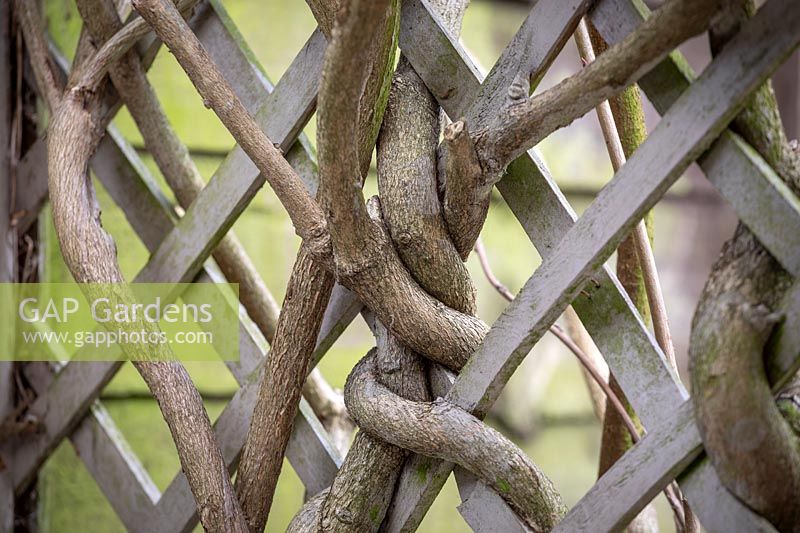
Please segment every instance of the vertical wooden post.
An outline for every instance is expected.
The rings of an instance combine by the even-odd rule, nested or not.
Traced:
[[[10,235],[10,217],[11,169],[10,160],[11,148],[12,106],[12,80],[10,75],[13,46],[11,32],[11,21],[10,2],[0,2],[0,72],[5,73],[0,80],[0,282],[8,282],[13,279],[14,251],[11,246],[13,242]],[[14,488],[9,469],[10,459],[2,452],[0,468],[0,533],[13,530],[14,504]],[[13,409],[14,398],[13,381],[13,362],[0,362],[0,420],[4,419]],[[0,346],[4,351],[7,346]]]

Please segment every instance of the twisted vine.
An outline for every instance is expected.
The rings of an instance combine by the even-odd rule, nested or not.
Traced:
[[[42,90],[52,114],[48,129],[48,167],[49,189],[55,227],[64,259],[72,275],[89,298],[105,296],[113,303],[132,305],[136,299],[124,282],[116,257],[116,247],[112,238],[102,227],[99,208],[88,171],[88,163],[102,136],[109,118],[103,107],[103,77],[110,64],[134,44],[147,28],[141,21],[125,26],[119,34],[124,35],[95,53],[85,49],[83,61],[77,68],[79,73],[62,92],[45,51],[41,20],[34,3],[19,1],[15,5],[15,12],[21,23],[29,49],[35,52],[32,58],[39,83],[48,84]],[[206,529],[213,531],[246,531],[244,518],[232,487],[224,460],[200,396],[184,367],[176,361],[168,345],[125,345],[124,348],[156,399],[172,435],[182,467],[198,505],[200,519]],[[132,331],[157,331],[157,325],[141,319],[126,325]],[[88,46],[84,39],[81,47]]]
[[[798,411],[796,405],[781,402],[783,411],[790,416],[789,422],[783,417],[766,376],[763,357],[765,344],[780,316],[774,313],[791,283],[791,277],[746,227],[740,223],[733,238],[727,242],[707,281],[693,319],[689,351],[693,390],[695,394],[695,414],[706,451],[724,485],[745,504],[783,531],[800,531],[800,508],[795,500],[800,492],[800,439],[790,424]],[[732,128],[750,143],[796,194],[800,191],[800,166],[797,154],[792,151],[785,137],[771,85],[768,81],[754,93],[742,113],[733,120]],[[741,0],[730,4],[710,31],[712,52],[716,53],[755,10],[750,0]]]
[[[351,374],[345,393],[349,412],[357,417],[361,430],[326,497],[306,503],[290,526],[291,531],[377,531],[391,502],[395,484],[409,451],[449,457],[477,472],[507,498],[531,526],[551,527],[565,510],[551,484],[514,445],[467,413],[443,402],[429,403],[425,358],[404,346],[379,320],[374,323],[377,345]],[[372,199],[368,206],[372,219],[384,222],[396,251],[406,268],[425,291],[454,310],[475,315],[475,289],[444,220],[438,192],[437,148],[440,128],[440,112],[437,103],[408,61],[402,55],[395,72],[378,144],[378,180],[380,200]],[[459,31],[465,2],[437,2],[431,6],[447,13],[450,28]],[[439,439],[436,450],[433,442],[420,438],[420,424]],[[478,446],[457,438],[466,434],[484,438]],[[462,423],[481,428],[464,431]],[[533,509],[543,512],[542,516],[529,512]]]
[[[393,241],[392,228],[387,228],[376,204],[368,210],[360,190],[364,165],[360,151],[364,137],[357,124],[358,107],[368,75],[367,52],[388,6],[388,0],[377,2],[355,1],[345,4],[340,23],[334,26],[326,59],[320,95],[319,140],[321,177],[320,198],[322,209],[304,189],[296,175],[252,119],[174,7],[168,0],[134,0],[134,6],[172,51],[200,93],[268,181],[287,210],[298,234],[304,239],[302,264],[308,265],[307,275],[318,272],[335,273],[337,279],[355,292],[392,335],[396,335],[406,347],[454,370],[461,368],[489,329],[478,319],[437,299],[409,271],[412,256],[405,258]],[[509,132],[490,128],[481,131],[480,151],[473,144],[471,153],[483,170],[495,179],[510,160],[544,136],[620,90],[652,62],[686,38],[703,29],[718,3],[713,0],[690,4],[687,0],[673,0],[625,41],[609,50],[602,65],[578,75],[570,83],[525,101],[511,114]],[[281,439],[291,420],[285,413],[295,411],[295,392],[303,383],[296,378],[307,371],[306,341],[293,343],[286,339],[287,351],[279,360],[288,366],[286,380],[279,379],[283,370],[262,381],[260,399],[265,397],[252,421],[260,428],[271,422],[270,413],[277,412]],[[265,432],[253,445],[249,435],[242,466],[255,474],[241,476],[245,488],[251,479],[268,492],[243,490],[239,494],[252,529],[263,527],[274,487],[275,468],[270,468],[266,484],[258,468],[246,467],[264,444]],[[317,302],[290,312],[285,305],[286,331],[290,331],[291,315],[302,318],[301,309],[314,313],[301,335],[310,337],[318,326],[317,313],[324,303],[324,284],[319,281],[302,298]],[[118,57],[121,52],[107,43],[98,55]],[[577,105],[560,106],[564,99],[573,98],[576,87],[581,92]],[[280,460],[282,440],[275,447],[280,453],[267,452],[273,465]],[[608,68],[617,83],[606,86],[603,69]],[[124,29],[107,42],[118,44]],[[457,249],[462,257],[468,247],[462,241]],[[288,403],[281,403],[282,393],[289,393]],[[509,501],[521,503],[525,499],[509,496]],[[690,24],[665,24],[672,19]],[[276,345],[282,336],[280,320]],[[99,75],[89,71],[87,80]],[[469,147],[471,138],[460,139]],[[447,228],[459,227],[448,220]]]

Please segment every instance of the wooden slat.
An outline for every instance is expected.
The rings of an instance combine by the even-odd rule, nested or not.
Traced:
[[[672,480],[700,455],[702,443],[696,426],[693,422],[693,409],[691,401],[687,401],[619,459],[598,481],[558,525],[554,531],[562,532],[575,531],[609,531],[620,530],[632,520],[644,506],[656,496],[661,488]]]
[[[342,460],[330,443],[327,434],[306,402],[302,400],[287,450],[287,458],[297,472],[305,472],[303,482],[311,495],[330,485]],[[238,461],[241,450],[244,445],[258,390],[258,380],[250,380],[235,394],[215,424],[215,431],[228,467],[232,471]],[[196,505],[183,473],[179,472],[164,492],[154,512],[132,529],[136,531],[190,531],[197,525]],[[307,445],[315,441],[325,444],[321,454],[319,447]],[[307,420],[307,424],[296,424],[300,419]]]
[[[341,459],[327,441],[327,437],[313,414],[306,409],[295,420],[295,429],[289,444],[287,456],[310,491],[324,482],[330,483]],[[136,157],[134,152],[128,147],[118,151],[114,159],[97,166],[109,172],[99,172],[98,176],[107,188],[120,194],[127,215],[136,221],[146,210],[131,200],[140,196],[123,194],[132,189],[145,198],[149,192],[152,205],[163,205],[155,196],[154,183],[140,177],[140,183],[129,178],[139,175],[132,168],[142,168],[137,164],[132,165],[126,160],[125,155]],[[233,467],[244,440],[249,423],[249,414],[242,417],[241,412],[252,413],[256,384],[251,383],[248,390],[236,396],[232,405],[221,415],[216,427],[219,441],[225,448],[229,466]],[[240,360],[248,363],[239,368],[237,363],[231,363],[232,370],[239,381],[244,382],[263,358],[263,339],[259,342],[251,336],[252,331],[243,326],[240,335]],[[85,443],[91,443],[93,447],[90,451],[81,450],[80,458],[90,461],[93,456],[109,456],[118,445],[102,433],[90,432],[91,440],[81,439]],[[178,519],[183,515],[188,523],[194,517],[194,501],[186,485],[186,494],[180,493],[181,481],[165,496],[167,500],[159,500],[159,509],[162,502],[170,508],[177,508],[172,499],[189,501],[189,507],[164,518]],[[147,522],[142,519],[153,512],[146,504],[135,507],[128,506],[119,516],[130,529],[141,529]],[[110,494],[114,489],[113,483],[106,489],[101,479],[97,479],[113,504],[115,499],[129,502],[142,500],[133,500],[130,494]],[[222,281],[221,275],[204,273],[199,281]],[[93,473],[103,469],[102,465],[86,463]],[[157,223],[170,220],[162,211],[161,216],[150,220]],[[332,344],[323,331],[319,342],[328,346]],[[97,426],[90,418],[85,418],[82,425]],[[338,317],[332,316],[327,321],[332,324],[340,324]],[[341,329],[328,330],[331,335],[339,336]],[[72,435],[73,439],[82,434],[80,426]],[[114,470],[109,466],[102,474],[111,475]],[[117,487],[118,491],[131,492],[124,486]],[[180,496],[172,496],[177,490]],[[109,158],[113,154],[104,152]],[[313,435],[315,440],[307,439]]]
[[[17,221],[19,232],[25,231],[37,217],[48,197],[46,139],[39,137],[18,164],[18,183],[15,204],[22,216]],[[162,43],[150,32],[137,43],[136,48],[140,55],[143,67],[147,70],[152,64]],[[105,92],[103,106],[107,113],[113,117],[121,106],[120,98],[113,86],[109,86]],[[65,79],[69,69],[69,63],[65,56],[50,42],[50,49],[55,64]],[[198,31],[199,22],[208,10],[207,2],[201,0],[195,9],[196,13],[188,20],[189,26]],[[25,74],[30,82],[35,85],[31,71],[26,70]],[[98,151],[102,151],[106,142],[105,138],[98,147]],[[112,127],[112,131],[119,137],[119,133]],[[144,230],[142,234],[146,238],[148,233]]]
[[[236,378],[243,386],[220,416],[214,427],[228,466],[232,471],[237,461],[246,436],[258,386],[255,366],[263,360],[263,338],[256,342],[250,334],[256,329],[251,323],[240,332],[240,363],[229,365]],[[330,445],[326,432],[303,400],[287,449],[287,457],[310,493],[315,493],[330,484],[341,461],[336,450]],[[183,474],[179,473],[159,501],[156,512],[147,520],[128,526],[136,530],[164,529],[169,530],[191,530],[197,523],[194,501]],[[214,5],[214,12],[200,22],[198,32],[212,56],[223,57],[236,64],[236,58],[244,56],[241,43],[231,39],[230,23],[219,5]],[[350,292],[333,295],[318,341],[318,354],[322,355],[354,317]],[[254,67],[248,71],[259,76],[256,80],[242,76],[242,70],[237,70],[238,90],[245,89],[263,81],[260,92],[250,90],[248,98],[256,97],[261,98],[273,88],[260,70]],[[137,190],[147,191],[151,205],[157,197],[150,180],[141,180],[131,185]],[[104,182],[111,191],[132,186],[126,183],[113,185],[111,181],[120,182],[121,175],[109,172],[110,181]],[[297,154],[294,159],[307,169],[313,167],[300,159],[310,160],[302,145],[295,143]],[[203,274],[197,281],[222,281],[221,276],[212,269]],[[133,207],[128,215],[136,219],[143,210]],[[121,191],[120,200],[130,196]],[[239,60],[239,66],[244,68],[244,64]],[[317,179],[311,174],[308,179]]]
[[[95,480],[124,525],[129,527],[141,519],[140,511],[144,509],[153,509],[161,494],[145,469],[131,449],[100,401],[95,401],[87,415],[69,437],[77,453]],[[29,363],[25,369],[26,377],[33,387],[37,394],[43,394],[53,379],[54,372],[47,363]]]
[[[675,390],[675,385],[671,387],[668,381],[661,379],[650,381],[652,377],[651,373],[655,370],[653,364],[642,366],[651,371],[642,377],[645,379],[639,379],[640,385],[644,385],[648,381],[656,387],[648,386],[637,387],[641,393],[631,398],[638,412],[648,412],[655,422],[658,418],[658,412],[664,408],[668,409],[670,404],[675,405],[674,402],[663,402],[665,397],[669,398],[680,399],[681,395],[676,396],[675,392],[671,392],[670,389]],[[442,52],[439,52],[438,58],[435,51],[426,50],[427,54],[414,54],[407,49],[414,43],[422,39],[423,35],[430,36],[430,42],[442,40],[441,30],[437,36],[434,28],[430,23],[425,27],[425,17],[418,11],[416,11],[414,21],[420,26],[424,27],[417,35],[417,39],[407,38],[406,41],[410,45],[403,51],[411,60],[417,70],[423,77],[429,87],[436,87],[437,83],[435,71],[431,64],[427,63],[430,68],[426,68],[426,56],[437,57],[438,61],[442,61]],[[545,216],[543,222],[547,223],[543,225],[545,231],[551,231],[550,238],[545,241],[546,246],[538,248],[545,258],[550,247],[552,246],[556,236],[552,233],[561,233],[553,230],[553,220],[563,219],[565,214],[569,214],[567,209],[563,209],[563,214],[559,217],[555,217]],[[547,196],[549,191],[543,195],[542,190],[547,191],[548,187],[544,187],[539,183],[527,183],[521,190],[528,193],[517,197],[533,198],[537,200],[542,196]],[[530,220],[532,212],[536,216],[537,211],[541,210],[542,204],[535,201],[527,202],[529,206],[535,206],[535,208],[522,211],[525,216],[521,221],[527,230],[535,231],[537,224],[530,224],[536,220]],[[624,358],[617,358],[616,361],[608,360],[615,372],[619,374],[632,374],[635,372],[625,372],[629,369],[638,367],[630,361],[625,361]],[[595,326],[604,323],[606,327],[613,324],[599,316],[595,315],[594,320]],[[608,350],[601,347],[604,352],[609,355],[619,354],[619,343],[616,346],[612,345],[614,349]],[[622,336],[623,340],[628,340],[630,335],[630,328],[621,328],[617,330],[623,332]],[[421,492],[419,487],[413,487],[409,484],[400,485],[405,490]],[[438,84],[439,88],[444,87],[448,84],[459,83],[451,78],[449,82]],[[603,303],[607,304],[608,300],[603,298],[599,306],[595,307],[599,311],[604,309]],[[457,49],[457,45],[450,43],[446,46],[442,46],[441,49]],[[463,96],[468,91],[462,87],[458,93],[462,95],[460,101],[467,99]],[[477,85],[477,80],[465,80],[464,85],[472,84],[473,86]],[[596,293],[590,296],[594,303],[597,304],[598,294]],[[650,403],[651,409],[642,409],[642,405],[636,404]],[[504,182],[508,183],[508,177],[514,174],[514,170],[512,167]],[[446,94],[449,91],[433,90],[434,93]],[[414,7],[414,3],[407,3],[405,7],[409,8]],[[499,187],[502,193],[505,185],[502,181]],[[514,198],[508,193],[505,197],[510,201]],[[630,389],[623,382],[623,387],[627,392]],[[394,523],[402,524],[404,519],[402,518]],[[519,181],[522,186],[524,178],[521,175]],[[563,200],[560,194],[556,193],[556,198]],[[596,341],[599,340],[595,332],[592,332]],[[463,57],[463,54],[454,54],[455,57]],[[444,99],[441,103],[445,106],[448,102]],[[612,291],[602,291],[607,295]],[[620,306],[611,306],[611,309],[617,308]],[[586,317],[582,317],[585,323],[587,322]],[[411,476],[403,476],[408,480]],[[654,401],[646,402],[647,398]],[[545,207],[547,207],[547,202],[543,202]],[[454,61],[453,56],[448,59]],[[422,5],[417,3],[417,8]],[[619,311],[615,315],[620,316]],[[449,113],[453,114],[452,112],[446,109]],[[401,44],[403,38],[401,34]],[[539,177],[534,174],[534,178]],[[515,165],[520,163],[518,160]],[[528,164],[529,168],[533,165]],[[409,510],[408,515],[412,514]],[[470,69],[461,69],[467,71]],[[617,285],[615,281],[613,285]]]
[[[641,321],[638,314],[611,271],[604,267],[592,277],[598,284],[574,303],[584,324],[619,375],[625,389],[636,394],[639,399],[636,408],[649,414],[655,421],[662,406],[679,405],[687,395],[666,364],[657,345]],[[462,116],[472,106],[477,104],[481,86],[479,74],[457,42],[447,38],[440,22],[425,9],[425,3],[409,0],[403,4],[400,43],[405,53],[450,117]],[[533,150],[513,163],[497,187],[543,258],[547,258],[562,236],[575,223],[576,215],[556,185],[545,166]],[[428,491],[431,486],[419,487],[413,461],[405,468],[407,475],[402,476],[398,498],[387,520],[393,531],[419,523],[439,490]],[[467,60],[468,64],[450,69],[463,75],[460,80],[441,70],[441,64],[454,65]],[[647,374],[636,372],[636,368],[650,368],[652,373]]]
[[[180,273],[179,280],[186,281],[191,279],[210,252],[235,221],[265,181],[238,145],[224,161],[203,191],[186,212],[179,223],[163,241],[144,269],[148,276],[160,277],[167,273]],[[283,149],[288,150],[300,129],[305,125],[315,105],[318,82],[325,42],[320,32],[316,31],[290,66],[273,93],[268,96],[255,118],[268,137]]]
[[[800,34],[800,14],[787,2],[772,0],[760,11],[684,95],[673,106],[659,125],[604,190],[529,281],[514,301],[496,323],[455,383],[448,398],[460,407],[482,413],[490,406],[513,371],[533,344],[577,293],[594,265],[606,259],[644,212],[649,210],[689,163],[700,155],[741,107],[744,100],[797,45]],[[729,496],[727,502],[703,500],[700,494],[687,493],[694,506],[707,518],[712,514],[737,517],[738,524],[755,516]]]
[[[675,412],[671,413],[639,443],[602,476],[599,482],[574,506],[557,529],[564,532],[581,530],[583,525],[591,524],[593,529],[602,530],[613,529],[626,523],[641,510],[656,493],[702,453],[702,441],[694,423],[692,401],[687,401]],[[788,379],[794,376],[800,366],[800,334],[797,327],[800,322],[800,283],[796,282],[786,295],[782,306],[787,324],[772,341],[770,348],[770,369],[768,373],[773,390],[779,390]],[[707,458],[701,458],[679,481],[690,497],[693,493],[712,502],[715,494],[722,489]],[[737,516],[715,516],[713,523],[715,530],[732,531],[737,529]],[[760,525],[766,530],[771,529],[764,524]]]
[[[98,362],[96,363],[72,363],[65,366],[47,389],[46,393],[38,397],[27,411],[38,419],[42,432],[20,438],[11,468],[15,489],[19,494],[33,479],[39,467],[65,437],[76,428],[91,405],[122,364],[118,362]]]
[[[472,492],[462,499],[462,503],[456,508],[474,532],[484,532],[501,531],[505,533],[527,533],[531,531],[507,505],[498,506],[494,505],[487,505],[487,502],[496,499],[502,500],[495,492],[482,483],[476,483]]]
[[[796,197],[746,142],[732,132],[726,132],[699,162],[706,175],[736,211],[739,217],[783,266],[795,276],[800,275],[800,203]],[[676,50],[640,80],[639,84],[658,111],[664,114],[696,77],[686,61]],[[648,15],[649,9],[639,0],[606,0],[599,3],[591,13],[591,19],[603,37],[612,44],[620,41]],[[784,232],[775,230],[784,227]]]
[[[87,372],[74,363],[66,366],[46,395],[38,399],[32,407],[32,412],[41,414],[47,431],[45,435],[24,446],[22,451],[16,458],[13,470],[15,485],[18,491],[29,482],[38,467],[55,447],[76,425],[80,421],[80,417],[118,369],[120,363],[92,363],[91,370]],[[302,83],[302,79],[283,78],[276,96],[270,101],[277,102],[285,101],[281,93],[292,95],[304,92],[295,84]],[[288,135],[292,135],[298,131],[297,123],[303,123],[308,111],[306,107],[297,112],[302,117],[294,123],[282,129]],[[136,281],[175,279],[171,276],[166,278],[154,278],[145,273],[140,273]],[[179,272],[185,273],[197,268],[193,265],[179,265]],[[47,409],[47,404],[55,398],[59,398],[56,402],[58,409]],[[293,139],[286,138],[282,141],[290,147]],[[135,210],[127,210],[130,218]],[[289,108],[284,108],[283,113],[290,113]],[[130,198],[117,200],[129,202]],[[145,223],[133,225],[141,227]]]
[[[539,0],[534,5],[520,28],[505,49],[481,85],[478,97],[472,100],[471,110],[466,114],[469,129],[477,129],[494,121],[508,100],[508,90],[517,75],[527,77],[532,91],[538,84],[572,33],[591,2],[587,0]]]
[[[655,420],[664,405],[679,405],[688,396],[666,364],[661,369],[654,367],[654,361],[664,360],[660,350],[611,271],[603,266],[591,278],[597,283],[574,303],[582,321],[618,376],[625,390],[640,399],[635,407],[647,424],[648,414]],[[566,232],[573,226],[577,216],[561,192],[544,164],[533,150],[510,165],[498,188],[504,199],[543,258],[547,258]],[[439,69],[441,61],[451,63],[463,57],[464,53],[454,53],[445,60],[442,52],[435,54],[429,48],[430,44],[420,47],[426,53],[419,53],[412,45],[424,39],[441,43],[446,35],[431,17],[424,17],[424,5],[417,0],[404,3],[404,17],[407,13],[415,22],[419,38],[401,35],[401,44],[407,39],[408,45],[404,52],[433,93],[446,92],[448,87],[457,81]],[[467,103],[452,107],[447,100],[439,100],[445,111],[452,116],[461,116],[480,93],[480,80],[476,76],[461,80],[461,100]],[[642,376],[625,370],[637,366],[652,367],[653,375]],[[449,45],[441,44],[441,50],[457,49],[457,44],[449,41]],[[472,72],[473,68],[463,68],[463,72]]]

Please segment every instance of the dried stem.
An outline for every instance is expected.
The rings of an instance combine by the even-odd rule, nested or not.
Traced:
[[[634,442],[640,440],[638,429],[617,395],[611,389],[593,362],[558,324],[553,324],[550,328],[550,332],[555,336],[572,352],[594,381],[599,386],[624,422]],[[486,251],[480,239],[478,239],[475,246],[475,252],[478,257],[483,271],[490,284],[509,302],[515,299],[513,295],[493,273]]]
[[[677,364],[659,277],[645,222],[641,220],[636,226],[633,235],[633,240],[636,248],[653,323],[656,340],[673,368],[677,373]],[[626,158],[611,108],[608,100],[604,100],[595,108],[612,164],[613,169],[616,173],[626,162]],[[575,38],[581,56],[588,66],[596,60],[586,21],[582,19],[575,33]]]
[[[632,268],[633,272],[624,272],[625,276],[633,279],[640,272],[645,290],[657,340],[668,361],[677,374],[677,365],[659,279],[645,221],[641,219],[632,233],[631,238],[638,260],[638,265],[622,265],[623,268]],[[620,132],[615,122],[611,104],[606,99],[597,106],[596,111],[609,155],[615,172],[625,163],[626,159]],[[676,527],[681,531],[694,528],[694,518],[677,485],[674,481],[664,492],[675,516]],[[584,18],[579,24],[575,32],[575,40],[581,57],[586,65],[596,62],[595,53],[587,23]],[[631,145],[640,143],[645,135],[643,128],[643,116],[637,116],[639,124],[630,124],[634,118],[627,116],[619,117],[628,120],[630,129],[641,127],[641,131],[626,131],[626,136],[642,138],[629,139],[629,150],[633,151],[636,147]],[[621,114],[634,112],[634,105],[641,115],[641,105],[636,92],[631,107],[624,109],[620,102],[626,95],[624,91],[622,95],[616,97],[615,103]],[[614,428],[605,422],[604,441],[607,433],[610,440],[620,440],[614,434]],[[609,458],[607,452],[601,460],[601,471],[608,466],[609,459],[615,462],[617,457]],[[644,526],[650,521],[646,515],[640,514],[638,518]],[[626,288],[634,299],[638,285]],[[611,443],[610,448],[615,449],[619,443]],[[635,86],[625,91],[639,91]]]

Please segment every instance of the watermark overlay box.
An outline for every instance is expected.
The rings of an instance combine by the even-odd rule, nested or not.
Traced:
[[[149,361],[238,361],[240,328],[237,284],[200,283],[108,284],[48,283],[17,284],[0,284],[0,360],[27,361],[113,361],[126,360]]]

